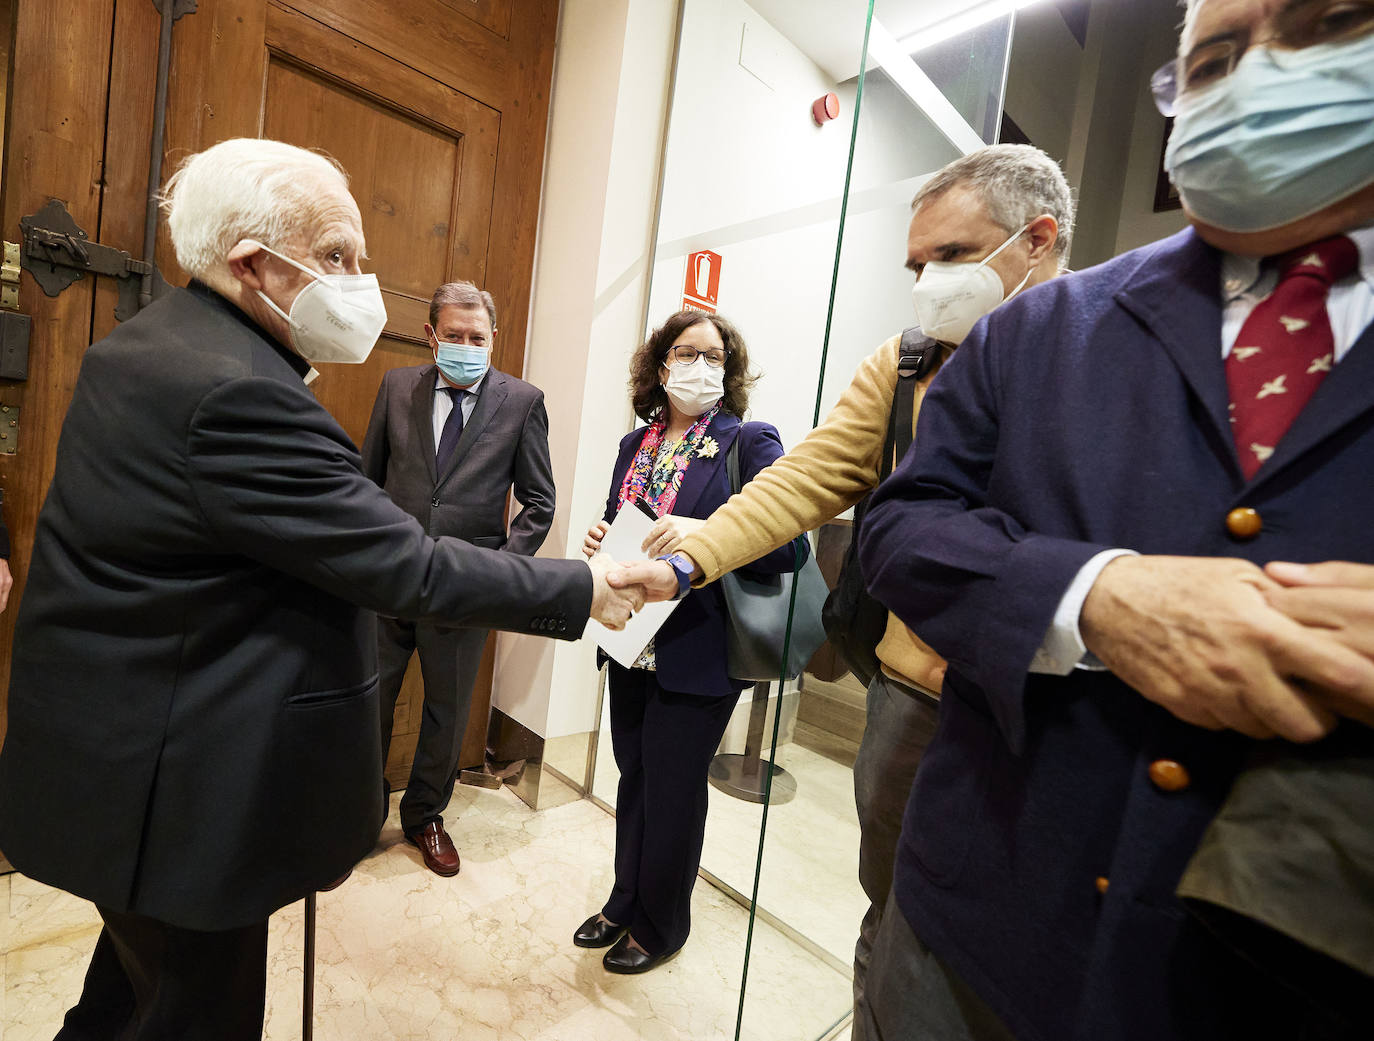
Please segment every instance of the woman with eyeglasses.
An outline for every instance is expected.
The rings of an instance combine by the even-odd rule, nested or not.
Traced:
[[[690,931],[690,899],[701,855],[708,802],[707,770],[746,682],[727,675],[726,607],[719,585],[686,592],[691,566],[684,558],[678,567],[685,597],[630,669],[608,663],[612,743],[619,772],[614,887],[604,907],[577,928],[573,943],[588,948],[611,947],[602,960],[607,971],[624,974],[645,972],[676,954]],[[671,316],[631,357],[630,386],[634,413],[648,423],[622,438],[603,520],[588,530],[583,551],[592,557],[617,513],[640,500],[659,518],[642,547],[651,556],[665,555],[732,495],[725,461],[736,441],[741,482],[748,480],[784,453],[777,430],[770,423],[742,422],[753,382],[746,346],[737,328],[719,316],[684,310]],[[741,571],[790,573],[809,551],[803,538],[768,554]]]

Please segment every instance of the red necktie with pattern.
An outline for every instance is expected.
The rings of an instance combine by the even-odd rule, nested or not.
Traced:
[[[1250,480],[1272,452],[1334,364],[1334,339],[1325,304],[1332,284],[1352,272],[1358,261],[1358,249],[1347,236],[1334,236],[1279,256],[1279,280],[1274,290],[1258,304],[1244,322],[1226,363],[1233,435],[1244,476]]]

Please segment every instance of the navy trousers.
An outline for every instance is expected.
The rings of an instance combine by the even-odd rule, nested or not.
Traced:
[[[623,668],[610,662],[609,684],[612,744],[620,775],[616,812],[615,885],[602,911],[607,920],[628,926],[631,937],[653,956],[682,947],[690,931],[690,899],[700,862],[708,803],[707,772],[740,694],[719,697],[674,693],[661,688],[653,671]]]

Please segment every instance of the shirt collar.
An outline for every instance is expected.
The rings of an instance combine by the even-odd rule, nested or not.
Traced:
[[[436,378],[435,393],[437,394],[445,391],[452,390],[456,391],[460,390],[465,393],[477,396],[485,382],[488,374],[485,373],[480,379],[470,386],[463,388],[456,388],[447,383],[441,375],[438,375],[436,366]]]
[[[1228,302],[1234,301],[1253,289],[1263,273],[1262,259],[1224,252],[1221,267],[1221,284],[1223,299]],[[1361,278],[1374,289],[1374,224],[1344,232],[1355,244],[1359,254],[1358,270]]]

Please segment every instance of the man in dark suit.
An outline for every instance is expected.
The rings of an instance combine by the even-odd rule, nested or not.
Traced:
[[[874,501],[860,551],[873,592],[948,660],[939,727],[909,799],[890,906],[876,942],[870,977],[869,1036],[1088,1041],[1304,1037],[1346,1041],[1371,1036],[1368,981],[1334,1001],[1314,1000],[1303,980],[1267,975],[1190,916],[1174,892],[1187,861],[1261,739],[1300,742],[1370,762],[1374,690],[1368,593],[1355,588],[1315,612],[1290,595],[1302,572],[1273,562],[1373,561],[1374,455],[1374,150],[1369,148],[1373,22],[1366,7],[1248,0],[1199,0],[1189,9],[1178,60],[1155,77],[1158,98],[1177,115],[1167,163],[1193,227],[1172,238],[1027,292],[977,325],[926,396],[914,449]]]
[[[604,577],[581,561],[533,561],[431,536],[362,474],[357,450],[306,388],[313,362],[365,359],[386,319],[375,277],[358,273],[364,246],[360,214],[337,165],[317,154],[273,141],[234,139],[189,158],[168,185],[168,223],[179,262],[194,277],[87,350],[59,442],[54,476],[40,518],[16,634],[0,780],[0,847],[23,873],[95,902],[104,922],[79,1004],[69,1014],[60,1038],[259,1038],[262,1030],[268,915],[339,878],[373,846],[381,818],[374,613],[575,638],[591,614],[621,626],[635,603],[603,593]]]
[[[454,536],[480,546],[532,557],[546,537],[554,516],[555,494],[547,440],[548,422],[541,391],[528,383],[489,367],[497,328],[493,297],[466,281],[442,285],[434,292],[425,329],[436,363],[390,370],[382,380],[362,448],[362,470],[434,536]],[[379,702],[383,759],[389,748],[396,702],[410,658],[418,649],[424,684],[424,707],[414,760],[400,810],[403,833],[421,852],[427,868],[442,876],[456,875],[460,868],[460,857],[444,826],[442,814],[452,795],[475,682],[487,636],[485,628],[457,628],[383,617],[378,625]],[[507,493],[523,506],[506,531]]]

